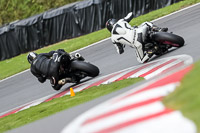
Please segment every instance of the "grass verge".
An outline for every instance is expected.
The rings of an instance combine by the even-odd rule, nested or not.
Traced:
[[[46,47],[36,51],[37,53],[48,52],[51,50],[55,50],[59,48],[63,48],[64,49],[68,52],[72,52],[73,51],[89,45],[93,43],[101,40],[106,38],[110,36],[110,33],[105,29],[103,29],[80,37],[64,41],[57,44]],[[171,13],[180,9],[196,3],[200,2],[200,0],[185,0],[178,3],[176,3],[172,5],[149,13],[138,17],[133,19],[130,23],[132,25],[138,25],[146,21],[151,21],[155,19]],[[8,59],[0,62],[0,80],[20,72],[29,68],[30,66],[27,61],[26,59],[26,55],[28,54],[22,54],[18,56],[11,59]]]
[[[131,79],[127,79],[119,81],[106,85],[95,86],[83,91],[79,92],[78,91],[74,97],[66,96],[59,98],[54,99],[48,102],[43,103],[39,105],[35,106],[20,112],[4,117],[0,119],[0,132],[4,132],[8,130],[10,130],[29,123],[42,118],[53,114],[60,111],[80,104],[91,100],[96,98],[110,93],[117,90],[124,88],[142,80],[144,79],[142,78],[135,78]]]
[[[200,71],[200,61],[196,63],[195,62],[193,70],[185,76],[181,82],[181,86],[180,86],[172,93],[163,99],[164,104],[168,107],[176,110],[180,110],[183,114],[185,116],[193,121],[196,125],[198,129],[198,133],[200,132],[200,83],[200,77],[199,79]]]

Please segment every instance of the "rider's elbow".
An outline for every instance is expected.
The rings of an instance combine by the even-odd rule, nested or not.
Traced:
[[[42,77],[38,77],[38,81],[42,83],[44,83],[46,80],[46,78]]]

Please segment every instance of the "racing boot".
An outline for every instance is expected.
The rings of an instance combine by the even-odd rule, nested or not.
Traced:
[[[166,28],[161,28],[160,31],[165,32],[169,31],[168,30],[167,26]]]
[[[155,45],[154,47],[148,50],[147,49],[147,53],[149,57],[150,58],[155,54],[158,49],[157,45],[156,47]]]

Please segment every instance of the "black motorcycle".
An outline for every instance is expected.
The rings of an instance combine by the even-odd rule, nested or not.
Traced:
[[[148,37],[147,42],[152,45],[146,46],[146,49],[151,49],[149,48],[157,46],[156,47],[158,48],[155,53],[155,55],[161,55],[167,52],[170,48],[175,47],[177,47],[178,48],[183,46],[185,42],[183,38],[180,36],[172,33],[172,32],[170,33],[166,31],[155,31],[151,30],[148,34]]]
[[[62,80],[64,80],[70,78],[70,80],[68,81],[64,81],[62,82],[72,83],[79,83],[81,79],[85,78],[86,77],[95,77],[99,75],[99,71],[100,72],[98,67],[88,62],[86,62],[84,58],[78,53],[74,54],[76,55],[73,55],[69,65],[67,67],[65,66],[63,67],[64,71],[65,72],[62,72],[63,77],[68,77]],[[61,82],[63,81],[59,81]]]

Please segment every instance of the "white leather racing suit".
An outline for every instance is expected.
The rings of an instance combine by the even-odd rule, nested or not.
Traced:
[[[113,43],[116,48],[118,53],[121,54],[125,51],[124,50],[125,45],[129,45],[131,47],[135,48],[136,55],[137,59],[140,63],[143,63],[149,59],[149,55],[144,51],[144,44],[146,37],[146,33],[148,29],[148,28],[153,26],[153,24],[149,22],[145,22],[143,23],[139,26],[135,28],[131,27],[131,26],[129,23],[132,18],[133,15],[131,11],[125,18],[121,19],[116,23],[115,23],[111,32],[111,39]]]

